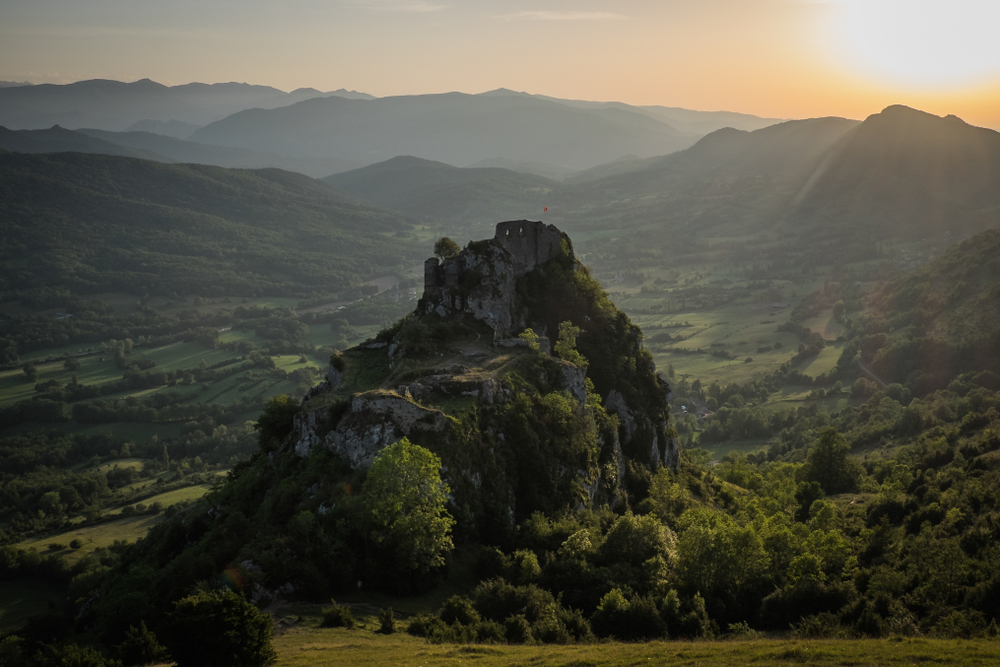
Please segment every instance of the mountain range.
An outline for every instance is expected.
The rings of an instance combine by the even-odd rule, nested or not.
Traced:
[[[682,132],[641,112],[619,109],[578,109],[559,103],[518,95],[469,95],[461,93],[353,100],[335,97],[308,100],[275,110],[254,109],[241,112],[197,130],[190,139],[198,142],[306,157],[336,155],[362,166],[405,154],[464,167],[491,158],[522,160],[582,169],[630,155],[642,157],[665,154],[690,146],[699,138],[697,134]]]
[[[403,154],[460,166],[503,167],[559,179],[603,163],[663,155],[689,146],[706,133],[726,126],[751,131],[778,121],[730,112],[705,112],[674,108],[567,100],[500,89],[475,95],[456,93],[378,98],[345,89],[325,93],[308,87],[287,93],[270,87],[233,83],[165,86],[147,79],[130,83],[94,79],[67,85],[12,85],[0,88],[0,125],[13,130],[36,130],[54,127],[129,133],[125,136],[99,135],[110,142],[155,153],[164,159],[243,167],[273,166],[321,176],[373,164]],[[194,141],[199,147],[160,142],[136,132]],[[219,146],[228,150],[213,152],[203,145]],[[110,154],[121,154],[121,149],[107,149]],[[100,150],[91,142],[89,150]]]
[[[84,127],[112,130],[128,130],[138,122],[150,120],[166,123],[174,121],[198,127],[248,108],[272,108],[326,95],[341,95],[368,99],[366,94],[343,90],[328,94],[311,88],[303,88],[287,93],[271,87],[238,83],[201,84],[193,83],[170,87],[145,79],[129,83],[96,79],[64,85],[49,84],[0,87],[0,125],[13,129],[41,129],[57,124],[74,129]]]
[[[859,241],[880,238],[916,238],[946,232],[964,235],[1000,225],[1000,132],[971,126],[952,116],[944,118],[902,106],[892,106],[862,122],[839,118],[819,118],[784,122],[749,132],[725,127],[704,137],[688,149],[653,158],[625,160],[582,171],[562,182],[539,177],[532,179],[495,170],[461,169],[414,159],[397,159],[325,179],[329,184],[366,203],[456,222],[468,217],[503,219],[514,205],[574,231],[588,225],[598,228],[648,227],[666,232],[688,230],[702,234],[720,224],[718,234],[751,234],[768,227],[815,238],[841,229]]]

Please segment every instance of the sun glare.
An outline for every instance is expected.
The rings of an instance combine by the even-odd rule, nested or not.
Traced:
[[[852,69],[885,83],[935,89],[962,87],[1000,81],[1000,38],[996,35],[1000,21],[1000,3],[995,0],[839,0],[834,3],[829,35],[838,60]]]

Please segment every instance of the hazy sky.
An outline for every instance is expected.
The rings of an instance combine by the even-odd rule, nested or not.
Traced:
[[[744,112],[776,117],[834,115],[861,118],[895,102],[940,114],[953,113],[975,124],[1000,128],[1000,0],[616,0],[293,0],[0,0],[0,80],[61,83],[97,77],[128,81],[146,77],[166,84],[236,81],[264,84],[287,90],[308,86],[324,90],[348,88],[379,96],[453,91],[480,92],[500,87],[561,97]]]

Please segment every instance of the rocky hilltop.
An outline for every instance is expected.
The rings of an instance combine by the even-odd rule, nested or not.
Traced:
[[[135,567],[147,565],[160,572],[156,594],[161,601],[177,598],[194,582],[237,563],[257,601],[292,591],[335,591],[356,586],[358,579],[400,590],[426,585],[426,579],[398,566],[398,555],[372,544],[367,475],[378,453],[404,437],[438,457],[456,544],[507,544],[536,512],[555,517],[568,510],[610,506],[622,514],[644,499],[657,468],[677,466],[679,451],[667,409],[668,387],[657,375],[651,356],[641,347],[642,332],[608,300],[606,293],[574,255],[570,239],[556,228],[535,221],[501,222],[493,239],[472,242],[451,258],[427,260],[425,292],[415,311],[362,345],[332,357],[326,379],[300,400],[277,396],[259,418],[260,450],[247,462],[236,465],[227,482],[200,503],[157,528],[135,553]]]
[[[426,260],[424,293],[414,313],[375,339],[332,360],[326,382],[308,393],[290,434],[272,456],[307,456],[318,447],[325,447],[354,468],[366,468],[381,450],[404,436],[442,456],[457,506],[465,505],[472,516],[521,517],[546,506],[617,502],[628,490],[627,462],[644,467],[677,466],[678,447],[668,420],[666,385],[657,377],[651,360],[641,347],[641,333],[614,307],[573,254],[570,238],[554,226],[529,220],[498,223],[494,238],[470,243],[456,257]],[[553,350],[563,321],[579,328],[575,343],[583,357],[563,359]],[[568,422],[565,434],[544,425],[557,398]],[[513,427],[526,421],[538,420],[527,439]],[[528,328],[540,335],[536,342],[517,335]],[[557,455],[562,444],[569,444],[569,460]],[[483,475],[489,475],[492,492],[485,494]],[[510,465],[511,454],[526,465]]]

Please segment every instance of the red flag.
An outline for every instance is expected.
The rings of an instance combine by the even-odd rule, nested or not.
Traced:
[[[544,212],[547,212],[548,211],[547,206],[544,206],[543,209]]]

